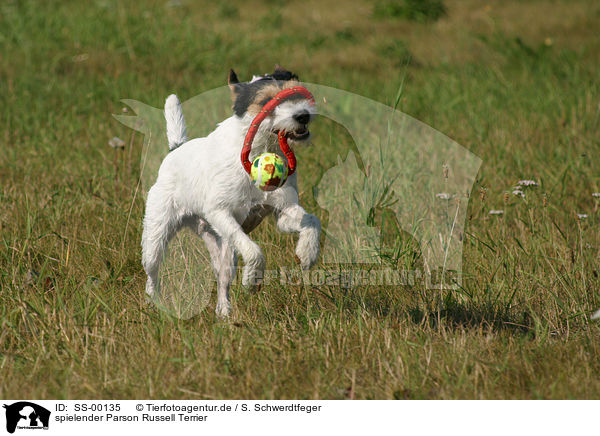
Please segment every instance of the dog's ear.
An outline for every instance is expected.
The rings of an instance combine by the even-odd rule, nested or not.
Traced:
[[[228,85],[231,91],[231,95],[232,101],[236,102],[235,101],[237,97],[240,92],[240,87],[243,85],[241,85],[235,72],[233,69],[230,69],[228,77]]]
[[[274,71],[272,75],[274,79],[278,80],[282,80],[286,81],[291,80],[299,80],[297,75],[286,69],[277,63],[274,68]]]
[[[232,91],[233,92],[235,88],[235,85],[239,83],[238,77],[233,69],[230,69],[228,76],[228,84],[230,88]]]

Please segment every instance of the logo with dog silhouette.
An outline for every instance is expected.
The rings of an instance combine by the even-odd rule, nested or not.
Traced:
[[[31,402],[21,401],[23,402],[17,402],[10,405],[4,405],[6,416],[6,429],[10,434],[14,433],[16,429],[48,429],[50,416],[51,412],[43,407]]]

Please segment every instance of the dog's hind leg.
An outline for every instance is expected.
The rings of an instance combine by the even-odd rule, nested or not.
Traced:
[[[233,248],[230,244],[222,240],[221,241],[221,246],[219,264],[219,270],[217,274],[217,295],[216,314],[220,317],[228,317],[231,311],[231,307],[229,295],[229,291],[232,283],[235,276],[237,264],[237,257]]]
[[[237,262],[237,257],[233,248],[230,244],[226,242],[219,236],[209,229],[207,224],[204,220],[200,219],[194,224],[193,230],[203,239],[211,257],[211,261],[217,281],[217,299],[216,312],[218,317],[227,317],[231,311],[231,306],[229,298],[229,291],[236,272]]]
[[[206,219],[219,235],[223,238],[223,242],[231,245],[234,250],[241,255],[244,260],[245,266],[243,272],[242,283],[246,288],[256,289],[258,285],[262,282],[264,272],[265,262],[264,256],[260,247],[250,239],[236,219],[228,211],[222,210],[215,210],[206,215]],[[224,263],[231,265],[231,260]],[[224,276],[229,276],[225,271]],[[233,276],[229,280],[233,280]]]
[[[162,260],[169,242],[178,229],[181,223],[181,219],[174,210],[170,201],[164,201],[169,197],[156,185],[149,190],[146,206],[146,210],[143,224],[142,245],[142,263],[147,275],[146,289],[146,293],[149,298],[154,298],[158,296],[160,292],[159,285],[159,271]]]
[[[216,277],[218,277],[218,272],[220,268],[221,248],[222,243],[220,237],[214,233],[208,224],[204,219],[197,217],[193,217],[185,222],[186,225],[201,238],[202,238],[209,253],[212,267]]]

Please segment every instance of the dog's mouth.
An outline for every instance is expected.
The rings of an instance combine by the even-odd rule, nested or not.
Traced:
[[[288,132],[287,131],[285,136],[289,139],[297,141],[307,140],[310,135],[310,132],[306,124],[304,124],[292,131]]]

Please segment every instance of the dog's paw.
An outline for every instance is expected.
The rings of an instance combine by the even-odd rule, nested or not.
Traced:
[[[243,270],[242,283],[243,286],[251,291],[256,291],[258,286],[262,283],[264,275],[265,263],[265,259],[260,249],[256,245],[256,249],[252,256],[249,256],[246,264]]]
[[[261,285],[263,280],[264,270],[264,266],[261,268],[253,268],[249,266],[246,266],[243,271],[242,284],[244,287],[252,293],[257,292]]]
[[[319,239],[319,233],[311,229],[301,233],[298,242],[296,249],[296,255],[295,257],[297,264],[298,262],[303,270],[308,270],[317,262],[320,250]]]
[[[146,293],[144,300],[145,304],[148,305],[153,305],[155,303],[156,299],[153,297],[147,294]]]
[[[152,279],[148,278],[146,282],[145,292],[146,296],[146,302],[149,303],[155,301],[159,296],[159,290],[153,283]]]
[[[215,310],[217,317],[223,319],[228,318],[231,313],[231,304],[227,301],[218,301],[216,306],[216,310]]]
[[[245,290],[249,293],[251,294],[255,294],[259,292],[262,286],[262,283],[258,283],[260,284],[257,284],[245,286]]]
[[[318,259],[319,253],[319,248],[317,243],[316,248],[312,245],[305,249],[297,248],[296,253],[296,258],[297,258],[296,262],[300,264],[301,268],[304,270],[308,270],[314,266]]]

